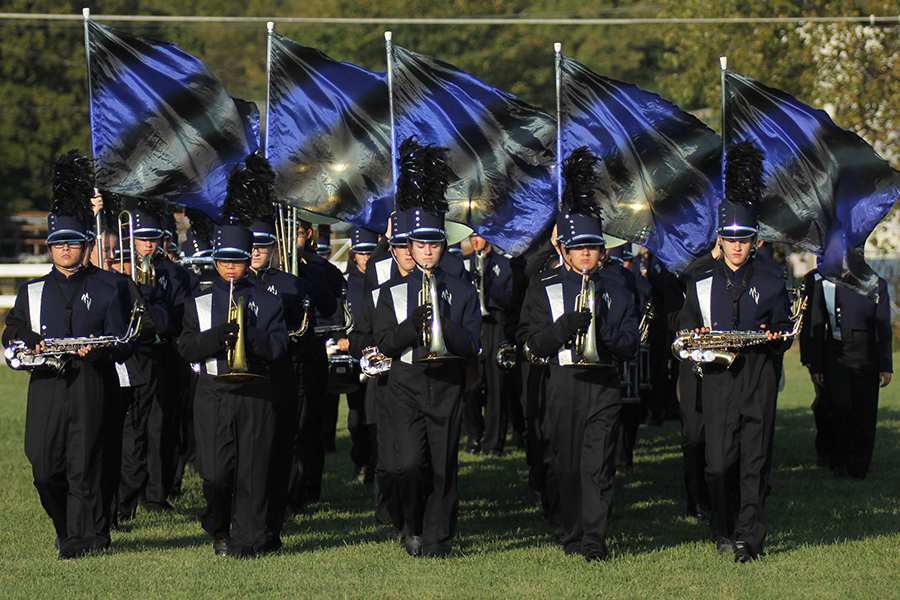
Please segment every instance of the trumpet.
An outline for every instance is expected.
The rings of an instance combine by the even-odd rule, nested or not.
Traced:
[[[575,310],[580,311],[586,308],[591,314],[591,322],[586,331],[580,331],[575,334],[573,349],[576,359],[571,366],[588,367],[610,366],[600,361],[596,343],[596,332],[595,287],[593,281],[591,281],[587,270],[582,270],[583,277],[581,290],[575,301]]]
[[[228,321],[238,325],[238,332],[236,341],[226,343],[226,355],[230,373],[215,376],[214,381],[239,385],[259,382],[265,380],[264,376],[249,372],[247,362],[245,343],[245,297],[239,297],[235,302],[234,293],[234,279],[230,279]]]
[[[502,369],[506,371],[511,371],[515,366],[517,361],[516,352],[516,346],[512,343],[506,340],[505,340],[500,343],[495,359],[496,364]]]
[[[435,361],[459,358],[449,354],[443,339],[439,310],[437,286],[434,275],[423,268],[422,288],[419,293],[418,300],[420,305],[427,305],[431,307],[431,318],[425,321],[422,331],[422,343],[428,354],[418,361]]]
[[[475,272],[474,276],[476,289],[479,301],[481,315],[485,316],[489,314],[489,310],[486,306],[485,299],[485,286],[484,257],[484,250],[475,251]]]
[[[655,315],[654,306],[652,300],[649,300],[644,303],[638,330],[639,330],[639,339],[641,345],[645,345],[649,337],[650,325]]]
[[[4,354],[8,365],[15,370],[26,370],[45,369],[60,373],[71,360],[76,357],[79,350],[86,347],[97,349],[108,347],[133,341],[140,335],[143,317],[145,309],[142,301],[138,299],[133,306],[129,324],[124,335],[120,337],[114,336],[59,338],[48,338],[44,340],[44,349],[38,353],[27,347],[23,341],[15,340],[5,349]]]
[[[289,337],[293,339],[298,339],[304,336],[308,328],[309,320],[309,313],[310,301],[308,297],[303,300],[304,315],[299,328],[288,333]]]
[[[378,348],[373,345],[364,349],[362,357],[359,362],[362,372],[368,377],[376,377],[390,370],[392,359],[386,357],[380,352]]]
[[[770,340],[766,331],[723,331],[713,330],[706,333],[697,333],[690,330],[682,330],[677,332],[671,347],[674,355],[680,360],[689,360],[694,363],[693,371],[699,377],[703,377],[702,364],[717,364],[729,369],[739,353],[739,349],[762,344]],[[807,296],[803,294],[792,309],[793,326],[791,330],[778,334],[780,339],[789,339],[795,337],[800,333],[807,302]]]

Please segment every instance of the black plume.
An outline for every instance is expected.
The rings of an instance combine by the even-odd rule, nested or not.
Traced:
[[[421,205],[423,192],[425,184],[425,148],[415,140],[415,136],[411,136],[401,143],[399,149],[399,175],[397,185],[397,192],[395,200],[395,210],[402,211]]]
[[[446,199],[446,192],[452,175],[452,171],[447,163],[448,148],[430,145],[424,148],[425,183],[422,195],[422,206],[425,211],[437,216],[445,214],[449,209],[449,204]]]
[[[745,141],[734,145],[727,152],[725,170],[725,197],[729,202],[749,204],[757,203],[762,199],[763,185],[763,152],[751,141]]]
[[[124,207],[122,200],[120,195],[106,190],[101,190],[101,194],[103,199],[103,208],[101,212],[103,225],[107,229],[113,232],[117,232],[119,227],[119,215]]]
[[[209,242],[210,243],[215,232],[216,225],[214,220],[201,210],[194,208],[185,208],[185,214],[190,222],[190,227],[194,234],[195,238]]]
[[[572,151],[562,166],[562,173],[565,183],[562,198],[562,210],[567,210],[571,213],[599,217],[599,208],[594,198],[598,179],[594,169],[599,159],[584,146]]]
[[[244,161],[245,167],[236,166],[232,171],[229,177],[226,196],[222,208],[222,214],[226,223],[249,227],[255,219],[268,220],[274,216],[275,212],[273,201],[273,186],[275,174],[267,159],[255,153],[247,156]]]
[[[138,198],[137,208],[144,213],[162,223],[163,219],[165,215],[174,213],[174,209],[173,205],[165,200],[157,198]]]
[[[94,192],[94,182],[92,161],[86,157],[79,154],[78,150],[73,149],[59,157],[54,165],[51,180],[52,193],[50,211],[58,215],[82,217],[89,213],[93,213],[90,200]]]

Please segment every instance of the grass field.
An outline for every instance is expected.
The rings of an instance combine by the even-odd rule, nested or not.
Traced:
[[[866,481],[838,480],[814,465],[811,385],[793,350],[787,357],[788,384],[779,401],[771,495],[767,504],[769,522],[768,555],[755,563],[741,566],[717,554],[707,526],[683,516],[684,503],[678,423],[668,422],[661,427],[641,428],[634,469],[616,482],[613,520],[609,533],[613,561],[588,565],[582,558],[564,556],[530,499],[523,452],[514,451],[501,458],[461,455],[460,478],[461,507],[456,549],[448,560],[413,559],[390,540],[390,529],[374,524],[370,486],[350,483],[349,441],[345,427],[340,427],[337,453],[328,456],[322,501],[311,514],[295,518],[286,525],[283,552],[247,562],[216,557],[198,519],[202,504],[198,477],[192,473],[173,514],[141,514],[113,536],[112,549],[75,561],[57,562],[52,525],[40,506],[23,449],[26,375],[0,368],[0,597],[8,598],[600,598],[900,598],[900,381],[882,391],[874,463]]]

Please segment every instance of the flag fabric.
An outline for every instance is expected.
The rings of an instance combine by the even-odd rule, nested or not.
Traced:
[[[305,47],[273,32],[270,36],[269,71],[270,108],[267,116],[266,153],[277,174],[275,185],[277,198],[298,207],[375,231],[384,232],[393,206],[393,187],[390,142],[390,108],[386,73],[372,72],[351,64],[336,61],[317,50]]]
[[[218,219],[230,170],[245,157],[259,148],[259,112],[254,104],[231,98],[220,83],[201,61],[173,45],[116,31],[88,20],[86,30],[91,96],[90,100],[91,132],[97,187],[124,195],[162,198],[184,206],[200,209]]]
[[[564,160],[575,148],[586,146],[599,157],[597,200],[601,208],[604,232],[645,246],[657,256],[670,271],[679,272],[695,258],[710,250],[715,239],[716,211],[722,196],[722,138],[696,118],[656,95],[594,73],[577,61],[560,54],[560,158]]]
[[[725,138],[729,145],[751,139],[765,152],[764,197],[759,208],[760,238],[795,245],[817,255],[820,273],[825,277],[877,299],[877,276],[864,261],[863,250],[867,238],[900,196],[900,174],[878,155],[872,147],[856,134],[838,127],[824,111],[813,109],[780,90],[772,89],[738,73],[725,71]]]
[[[553,173],[555,150],[555,120],[551,115],[483,82],[451,65],[390,44],[394,56],[389,60],[394,112],[394,161],[399,142],[413,135],[422,145],[433,144],[449,148],[448,162],[453,174],[447,194],[450,207],[447,218],[467,225],[504,252],[514,255],[522,254],[556,217],[557,201]]]

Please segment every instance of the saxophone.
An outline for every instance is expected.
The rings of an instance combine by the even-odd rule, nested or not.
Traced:
[[[22,340],[13,340],[10,346],[6,347],[4,353],[8,365],[15,370],[26,370],[47,369],[59,374],[72,359],[76,358],[80,349],[87,347],[93,349],[104,348],[133,341],[140,335],[143,316],[145,309],[142,301],[138,300],[134,303],[129,323],[125,333],[122,337],[112,336],[55,338],[46,338],[43,342],[45,347],[39,353],[27,347]]]
[[[303,302],[304,311],[304,315],[299,328],[288,333],[289,337],[295,341],[304,336],[308,328],[309,320],[310,299],[306,297]]]

